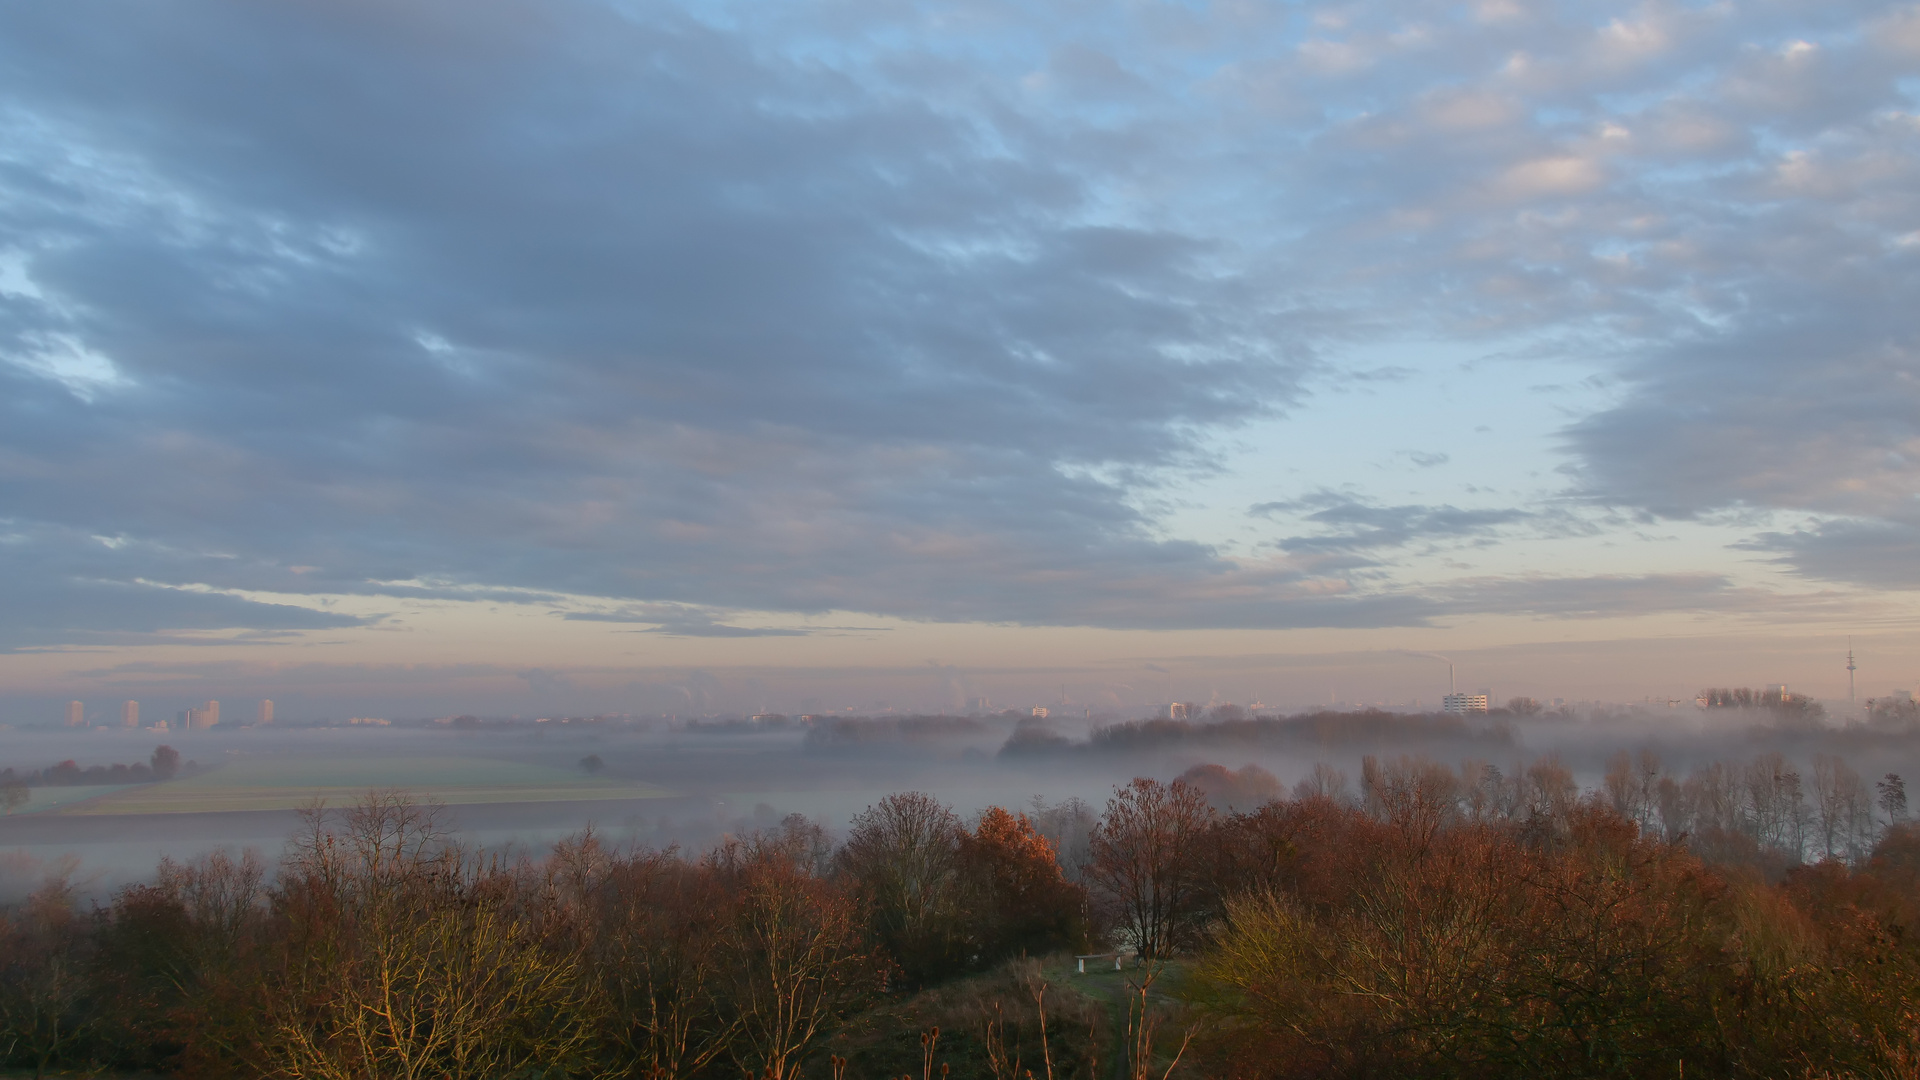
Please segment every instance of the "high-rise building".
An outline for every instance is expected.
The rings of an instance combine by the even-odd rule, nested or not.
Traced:
[[[85,725],[84,705],[81,701],[75,700],[68,703],[65,710],[65,725],[69,727],[81,727]]]
[[[139,703],[134,700],[124,701],[121,707],[121,723],[124,728],[137,728],[139,724]]]
[[[183,729],[189,731],[211,728],[219,723],[219,701],[210,700],[202,706],[190,708],[181,712],[178,717]]]
[[[274,718],[274,702],[270,699],[262,699],[257,706],[255,723],[259,725],[267,725],[272,723]]]
[[[1443,696],[1443,710],[1448,713],[1459,715],[1477,714],[1484,715],[1489,712],[1489,694],[1484,691],[1478,694],[1452,693]]]

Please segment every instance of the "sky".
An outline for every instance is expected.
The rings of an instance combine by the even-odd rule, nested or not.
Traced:
[[[274,3],[73,1],[0,7],[0,721],[49,723],[69,696],[103,717],[129,696],[169,710],[206,697],[275,697],[282,716],[961,708],[972,698],[1136,713],[1166,699],[1436,703],[1451,658],[1465,687],[1566,699],[1668,700],[1710,685],[1777,683],[1844,700],[1850,640],[1865,696],[1920,681],[1920,6],[1870,2],[1436,3],[338,0]]]

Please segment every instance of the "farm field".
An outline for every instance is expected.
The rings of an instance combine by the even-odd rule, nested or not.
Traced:
[[[29,788],[29,800],[13,813],[19,814],[49,812],[106,794],[124,792],[128,790],[125,785],[77,785],[73,786],[49,786]]]
[[[192,778],[126,789],[57,808],[50,812],[79,815],[161,814],[298,809],[320,798],[335,806],[348,804],[370,789],[397,788],[451,805],[659,798],[675,794],[657,785],[583,775],[576,769],[482,757],[400,756],[319,757],[305,755],[234,759]]]

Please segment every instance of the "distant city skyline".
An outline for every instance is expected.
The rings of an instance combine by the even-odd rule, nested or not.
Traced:
[[[0,723],[61,723],[66,702],[145,700],[150,723],[200,701],[278,701],[279,718],[791,708],[810,701],[956,709],[981,696],[1026,710],[1070,687],[1083,708],[1144,712],[1213,690],[1278,702],[1440,699],[1431,654],[1459,662],[1461,684],[1570,700],[1688,699],[1703,686],[1788,683],[1830,701],[1920,687],[1920,13],[1891,5],[1346,4],[1117,6],[1090,15],[1034,5],[612,5],[593,0],[269,6],[88,0],[0,10],[0,584]]]
[[[1234,705],[1253,713],[1294,713],[1329,707],[1465,713],[1503,707],[1513,698],[1533,698],[1542,707],[1692,707],[1700,691],[1721,686],[1773,693],[1795,685],[1770,679],[1721,678],[1676,682],[1668,692],[1630,694],[1544,684],[1511,665],[1492,664],[1472,669],[1513,672],[1505,684],[1455,692],[1414,654],[1393,656],[1405,667],[1386,678],[1369,679],[1322,669],[1319,677],[1337,680],[1327,691],[1271,692],[1276,683],[1311,681],[1299,666],[1261,672],[1262,690],[1249,672],[1213,661],[1159,684],[1135,676],[1130,683],[1116,682],[1113,670],[1077,672],[1071,682],[1049,684],[1019,670],[975,671],[939,667],[905,676],[863,672],[831,691],[833,673],[760,671],[749,673],[704,672],[642,686],[596,687],[558,678],[520,710],[500,707],[506,699],[494,695],[447,711],[445,686],[428,681],[418,697],[359,698],[362,707],[342,710],[325,695],[300,694],[288,723],[347,722],[350,714],[365,713],[416,721],[467,713],[497,718],[607,715],[639,718],[872,713],[1028,714],[1036,718],[1137,718],[1152,716],[1200,720],[1214,705]],[[1850,700],[1845,696],[1795,690],[1831,706],[1834,721],[1843,722],[1873,701],[1909,701],[1920,677]],[[170,730],[204,730],[220,722],[220,700],[213,696],[177,712]],[[254,701],[248,725],[275,725],[282,713],[273,698]],[[37,727],[32,709],[0,712],[0,723]],[[130,699],[120,705],[121,727],[138,727],[140,702]],[[84,713],[84,702],[74,701],[57,710],[66,724]],[[982,683],[999,688],[990,693],[977,692]],[[783,675],[804,685],[781,685]],[[523,683],[529,672],[510,676]]]

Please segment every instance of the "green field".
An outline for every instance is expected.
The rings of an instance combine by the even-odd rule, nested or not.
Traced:
[[[299,809],[319,798],[334,806],[349,804],[368,790],[396,788],[452,805],[467,804],[656,798],[674,794],[655,785],[585,776],[575,769],[476,757],[301,757],[237,759],[190,778],[126,789],[51,811],[68,814],[148,814]]]

